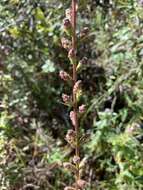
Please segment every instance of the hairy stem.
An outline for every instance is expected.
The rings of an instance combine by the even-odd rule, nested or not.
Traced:
[[[75,154],[78,158],[79,156],[79,130],[78,117],[77,102],[76,93],[73,92],[73,109],[75,116],[75,127],[76,137],[76,141]],[[76,35],[76,23],[77,13],[76,8],[77,2],[76,0],[72,0],[72,25],[73,29],[72,42],[72,48],[76,53],[77,49],[77,44],[76,40],[77,42]],[[76,71],[77,63],[76,61],[73,65],[73,86],[74,86],[77,80],[77,73]],[[77,170],[76,177],[76,181],[79,180],[80,176],[79,175],[79,164],[76,164]],[[75,188],[78,189],[78,186]]]

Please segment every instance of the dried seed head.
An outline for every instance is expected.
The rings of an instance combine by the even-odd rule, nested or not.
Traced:
[[[62,94],[62,98],[64,103],[69,103],[70,101],[70,96],[69,96],[66,94]]]
[[[80,106],[79,107],[79,113],[84,113],[85,111],[86,106],[84,104]]]
[[[87,183],[85,180],[83,180],[79,179],[77,182],[78,186],[82,189],[86,187]]]
[[[66,81],[70,79],[70,75],[66,72],[64,71],[60,71],[59,75],[62,80]]]
[[[73,111],[71,111],[70,114],[70,118],[73,126],[76,126],[76,113]]]
[[[80,157],[78,156],[74,156],[73,159],[73,163],[76,164],[80,162]]]
[[[81,82],[83,81],[79,80],[75,83],[75,84],[73,88],[73,93],[76,94],[80,88],[81,86]]]

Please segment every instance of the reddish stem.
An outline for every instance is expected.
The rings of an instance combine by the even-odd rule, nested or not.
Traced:
[[[78,117],[77,102],[76,93],[73,92],[73,110],[75,114],[75,125],[76,139],[76,143],[75,154],[78,158],[79,156],[79,130]],[[72,48],[75,52],[77,51],[76,34],[76,26],[77,12],[76,8],[77,2],[77,0],[72,0],[72,25],[73,29],[72,42]],[[77,63],[74,63],[73,66],[73,86],[74,86],[77,80],[77,73],[76,71]],[[79,172],[79,164],[77,164],[76,167],[77,167],[76,180],[76,181],[79,180],[80,177]],[[78,189],[78,185],[76,185],[76,189]]]

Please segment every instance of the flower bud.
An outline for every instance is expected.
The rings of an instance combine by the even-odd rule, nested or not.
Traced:
[[[69,58],[71,59],[76,57],[76,54],[74,49],[70,49],[68,55]]]
[[[67,18],[66,18],[63,20],[63,24],[64,30],[68,36],[72,36],[73,32],[72,24],[71,23],[69,19]]]
[[[79,107],[79,113],[84,113],[85,111],[86,106],[84,104],[80,106]]]
[[[60,71],[59,75],[62,80],[66,81],[72,78],[70,76],[67,72],[64,71]]]
[[[79,165],[79,167],[80,169],[85,168],[85,167],[87,163],[87,159],[89,158],[85,157],[81,160],[81,161]]]
[[[76,126],[76,113],[73,111],[71,111],[70,114],[70,118],[73,126]]]
[[[76,134],[75,135],[75,131],[71,129],[70,131],[69,129],[67,135],[70,137],[74,138]]]
[[[66,135],[65,139],[74,149],[75,143],[75,139],[76,135],[74,130],[68,130],[67,134]]]
[[[87,36],[89,32],[89,28],[88,27],[84,27],[80,33],[80,38],[83,38]]]
[[[74,49],[70,49],[68,53],[68,57],[70,60],[71,64],[75,64],[76,62],[76,53]]]
[[[78,164],[80,161],[80,157],[78,156],[74,156],[73,158],[73,162],[74,164]]]
[[[67,19],[68,18],[71,22],[72,10],[71,9],[66,9],[65,14]]]
[[[73,88],[73,93],[76,94],[80,88],[81,86],[81,82],[83,81],[79,80],[75,83],[75,84]]]
[[[82,189],[86,187],[87,183],[86,181],[79,179],[77,182],[78,186]]]
[[[80,61],[80,63],[84,65],[87,64],[88,58],[87,57],[83,57]]]
[[[62,47],[67,50],[71,49],[72,46],[71,41],[63,37],[61,40]]]
[[[71,23],[69,19],[67,18],[66,17],[63,21],[64,28],[68,29],[69,28],[71,27]]]
[[[78,102],[79,102],[81,98],[81,97],[83,94],[82,90],[83,89],[79,88],[76,94],[77,103]]]
[[[66,94],[62,94],[62,98],[64,103],[69,103],[70,101],[70,96],[69,96]]]
[[[76,68],[76,71],[78,71],[82,69],[83,67],[82,66],[87,64],[88,59],[86,58],[88,57],[83,57],[79,62]]]
[[[63,163],[63,167],[66,169],[70,170],[72,172],[76,173],[77,171],[76,167],[72,164],[68,162],[64,162],[66,163]]]

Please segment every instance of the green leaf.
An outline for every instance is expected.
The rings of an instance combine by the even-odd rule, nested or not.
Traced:
[[[39,20],[44,20],[45,18],[43,11],[38,7],[35,11],[35,15],[38,21]]]

